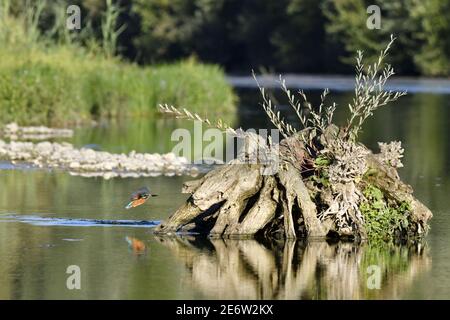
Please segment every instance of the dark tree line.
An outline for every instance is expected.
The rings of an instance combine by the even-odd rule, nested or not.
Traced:
[[[167,62],[193,56],[202,61],[221,64],[230,72],[248,73],[253,68],[279,72],[340,73],[352,72],[353,59],[356,49],[363,49],[366,57],[376,57],[392,33],[398,38],[390,60],[400,74],[442,76],[450,76],[450,0],[248,0],[123,0],[114,2],[122,8],[119,24],[126,24],[126,29],[120,36],[118,42],[120,56],[143,64]],[[71,0],[70,4],[77,3],[82,7],[83,23],[90,21],[94,35],[101,36],[100,21],[105,8],[105,0]],[[375,4],[381,8],[381,29],[370,30],[366,25],[368,16],[367,7]],[[14,3],[19,8],[27,0],[23,0]],[[58,0],[63,3],[69,0]]]

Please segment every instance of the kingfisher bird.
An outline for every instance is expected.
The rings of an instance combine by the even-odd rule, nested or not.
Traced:
[[[136,207],[143,204],[144,203],[151,197],[155,197],[158,195],[152,194],[151,195],[149,188],[147,187],[143,187],[138,190],[132,193],[131,197],[131,201],[129,202],[125,208],[126,209],[128,209]]]

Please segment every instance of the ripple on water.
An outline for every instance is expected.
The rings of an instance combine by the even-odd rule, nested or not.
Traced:
[[[30,215],[0,215],[0,222],[20,222],[38,226],[64,226],[87,227],[97,226],[106,227],[140,227],[149,228],[154,227],[160,224],[160,221],[154,220],[110,220],[88,219],[53,218]],[[74,240],[68,240],[66,241],[76,241]]]

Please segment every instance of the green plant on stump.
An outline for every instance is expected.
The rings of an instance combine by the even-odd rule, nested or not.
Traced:
[[[363,193],[366,199],[361,202],[359,207],[363,215],[367,232],[370,239],[377,240],[391,241],[395,239],[407,237],[408,233],[408,228],[411,209],[411,204],[405,201],[398,203],[388,201],[382,191],[373,185],[369,185],[364,189]]]

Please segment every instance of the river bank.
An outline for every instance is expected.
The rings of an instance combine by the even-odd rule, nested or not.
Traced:
[[[29,52],[7,49],[0,49],[0,123],[5,124],[14,121],[22,125],[73,125],[103,118],[119,118],[127,116],[154,116],[158,103],[169,103],[177,105],[187,105],[197,112],[204,112],[207,108],[213,112],[233,112],[235,100],[231,87],[226,82],[222,72],[217,66],[199,64],[191,60],[169,65],[162,65],[143,68],[121,62],[114,59],[108,60],[86,54],[78,55],[66,48],[45,53],[40,50]]]
[[[39,15],[35,16],[35,23],[31,23],[25,13],[17,15],[10,12],[5,7],[1,7],[0,25],[1,31],[0,36],[0,123],[16,122],[20,125],[50,125],[58,127],[89,122],[93,120],[134,116],[153,116],[159,103],[167,103],[186,106],[197,112],[222,113],[233,113],[236,99],[230,85],[226,82],[224,72],[219,66],[200,63],[193,58],[167,64],[162,63],[143,66],[124,61],[120,56],[111,55],[101,42],[92,35],[88,35],[85,39],[68,38],[63,40],[56,39],[38,28]]]

